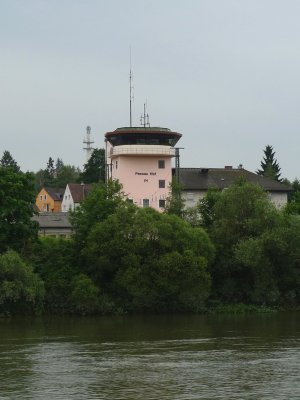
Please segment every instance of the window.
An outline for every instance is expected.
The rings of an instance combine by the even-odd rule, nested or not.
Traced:
[[[47,195],[45,193],[44,197],[45,201],[47,199]]]
[[[149,207],[149,199],[143,199],[143,205],[144,209],[145,207]]]
[[[133,199],[131,198],[127,198],[127,202],[133,204]]]
[[[159,180],[159,188],[165,188],[165,180]]]
[[[165,167],[165,160],[158,160],[158,168],[160,169],[164,169]]]
[[[116,161],[115,166],[116,169],[118,169],[118,161]]]
[[[159,202],[159,208],[165,208],[165,200],[164,199],[160,199]]]
[[[43,196],[41,194],[40,196],[40,200],[42,201],[43,200]]]

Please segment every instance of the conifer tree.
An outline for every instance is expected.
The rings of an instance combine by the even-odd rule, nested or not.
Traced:
[[[3,155],[0,161],[0,166],[12,168],[15,172],[19,172],[20,170],[20,168],[17,163],[14,159],[9,151],[5,150],[3,153]]]
[[[257,174],[265,176],[280,182],[283,180],[280,177],[281,173],[280,172],[281,169],[278,163],[276,158],[275,160],[275,151],[274,151],[272,146],[271,145],[267,145],[264,151],[264,157],[262,162],[261,160],[261,169],[257,170]]]
[[[49,158],[46,169],[44,171],[44,184],[47,186],[52,186],[55,176],[55,172],[54,161],[51,156]]]
[[[98,149],[94,149],[88,161],[84,166],[84,169],[81,175],[81,180],[85,183],[93,183],[104,182],[105,180],[105,150],[102,148]]]

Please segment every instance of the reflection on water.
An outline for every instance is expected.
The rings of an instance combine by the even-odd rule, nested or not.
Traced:
[[[282,399],[286,400],[300,399],[300,386],[298,382],[300,359],[300,315],[295,313],[274,315],[244,316],[221,316],[215,317],[189,316],[84,318],[0,319],[0,399],[86,399],[133,400],[168,399],[172,400],[205,399]]]

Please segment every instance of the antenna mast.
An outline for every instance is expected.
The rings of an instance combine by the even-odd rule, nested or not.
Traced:
[[[86,137],[83,141],[83,143],[87,146],[82,149],[86,150],[86,161],[87,163],[91,155],[93,149],[91,145],[95,142],[91,141],[91,127],[89,126],[87,126],[86,131]]]
[[[129,76],[130,88],[130,127],[132,127],[132,102],[134,98],[133,93],[133,87],[132,83],[133,77],[131,63],[131,45],[130,47],[130,72]]]
[[[146,110],[147,102],[145,102],[144,105],[144,112],[141,116],[140,118],[140,122],[143,127],[150,127],[150,122],[149,115],[150,114],[146,113]]]

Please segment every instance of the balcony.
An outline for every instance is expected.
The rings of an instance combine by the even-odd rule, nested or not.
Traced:
[[[122,145],[116,146],[111,148],[110,153],[110,157],[113,158],[119,156],[160,156],[171,157],[175,156],[175,149],[172,147],[160,145]]]

